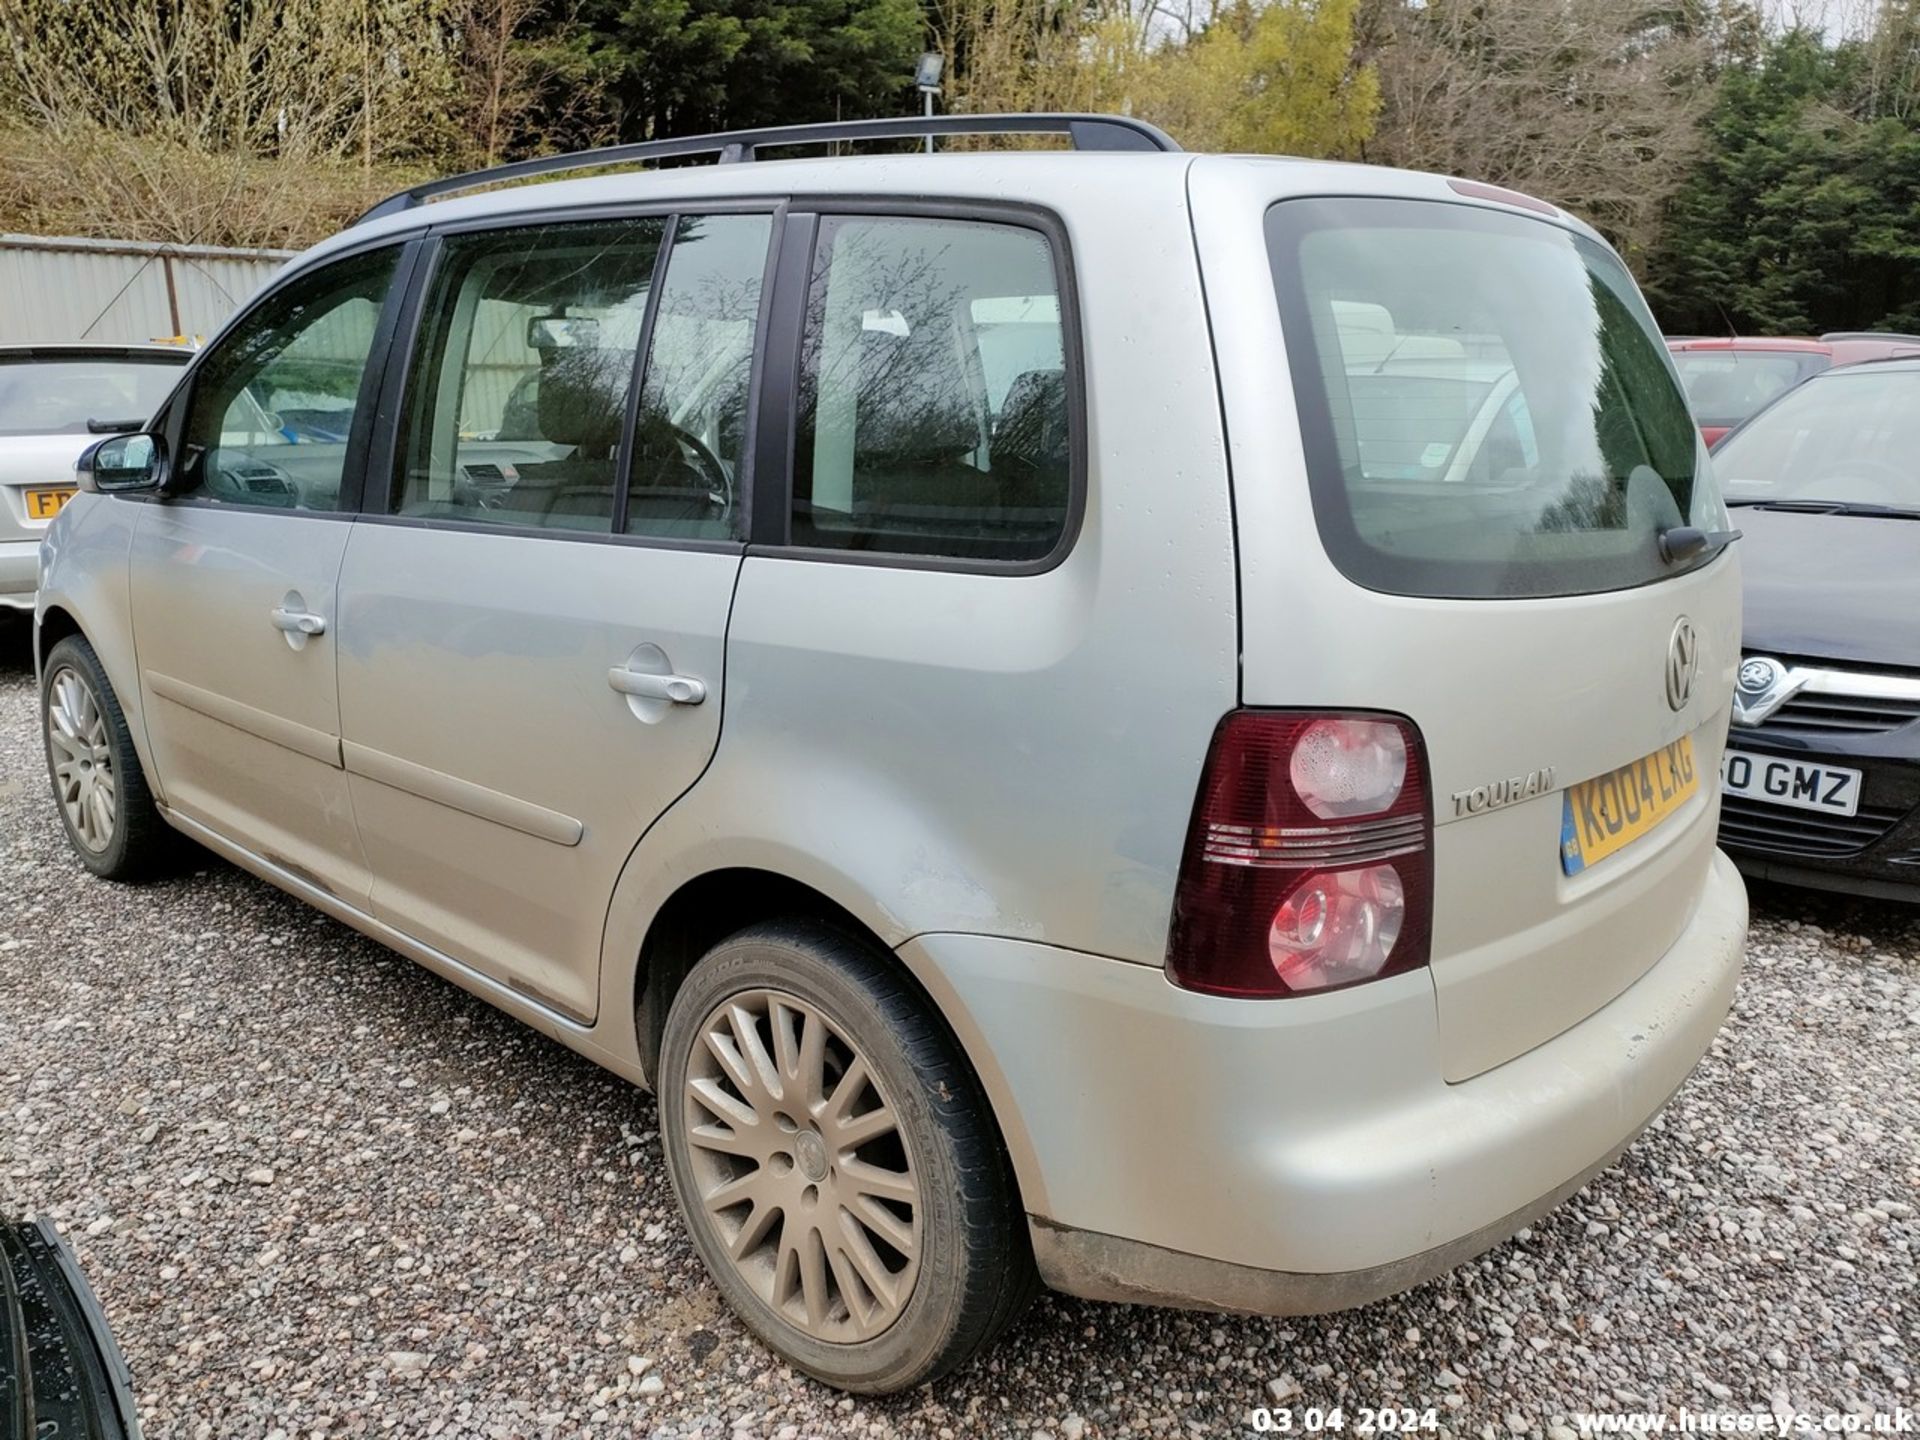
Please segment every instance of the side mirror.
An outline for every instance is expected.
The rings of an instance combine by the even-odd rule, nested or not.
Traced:
[[[76,478],[81,489],[99,493],[129,493],[158,490],[166,477],[166,448],[163,438],[153,434],[137,433],[109,438],[90,446],[75,463]]]

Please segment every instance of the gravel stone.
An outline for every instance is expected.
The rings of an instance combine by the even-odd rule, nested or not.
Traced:
[[[181,878],[137,889],[96,882],[70,856],[47,794],[25,630],[0,628],[0,1211],[51,1215],[74,1246],[127,1354],[149,1437],[639,1437],[1058,1436],[1065,1440],[1241,1434],[1257,1406],[1432,1405],[1450,1437],[1521,1434],[1570,1440],[1576,1411],[1721,1406],[1851,1412],[1914,1409],[1920,1185],[1920,911],[1757,886],[1749,965],[1728,1028],[1664,1114],[1615,1166],[1515,1240],[1407,1295],[1332,1317],[1259,1320],[1043,1298],[992,1355],[957,1376],[892,1400],[842,1398],[780,1364],[727,1312],[686,1241],[667,1187],[653,1100],[476,999],[208,855]]]

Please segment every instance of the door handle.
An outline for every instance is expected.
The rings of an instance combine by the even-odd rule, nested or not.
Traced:
[[[297,634],[305,636],[316,636],[325,633],[326,623],[324,617],[304,610],[292,609],[285,606],[276,606],[270,612],[270,620],[275,628],[289,634]]]
[[[608,683],[612,689],[624,695],[648,699],[657,699],[683,705],[699,705],[706,697],[706,686],[701,679],[675,674],[658,674],[638,672],[624,666],[615,666],[608,670]]]

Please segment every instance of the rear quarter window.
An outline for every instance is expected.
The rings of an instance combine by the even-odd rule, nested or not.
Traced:
[[[1370,198],[1291,199],[1268,209],[1266,232],[1318,527],[1329,556],[1348,578],[1371,589],[1411,595],[1486,599],[1587,593],[1646,584],[1683,571],[1660,560],[1657,532],[1724,513],[1700,464],[1697,432],[1657,328],[1628,273],[1607,248],[1557,225],[1456,203]]]

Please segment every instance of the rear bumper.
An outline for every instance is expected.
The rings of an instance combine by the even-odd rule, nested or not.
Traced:
[[[38,583],[39,540],[0,540],[0,609],[8,608],[32,611]]]
[[[1488,1248],[1572,1191],[1621,1152],[1689,1075],[1716,1035],[1736,987],[1747,924],[1745,888],[1730,861],[1716,853],[1692,920],[1668,952],[1627,991],[1556,1039],[1464,1083],[1442,1080],[1433,988],[1423,972],[1313,999],[1243,1002],[1179,991],[1157,970],[1023,943],[966,936],[923,937],[903,949],[972,1052],[1012,1149],[1043,1275],[1055,1288],[1090,1297],[1275,1313],[1344,1309],[1414,1285]]]

